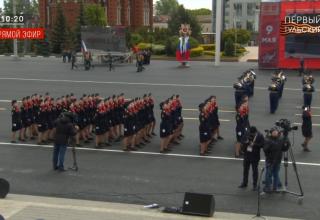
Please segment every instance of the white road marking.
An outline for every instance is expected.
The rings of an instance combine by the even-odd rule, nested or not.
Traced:
[[[244,160],[240,158],[227,157],[213,156],[201,156],[197,155],[179,154],[172,154],[174,153],[168,154],[164,154],[153,152],[133,151],[129,152],[125,152],[121,150],[102,149],[88,148],[80,147],[82,148],[77,148],[77,150],[86,151],[108,152],[114,153],[133,154],[149,155],[168,156],[174,157],[195,158],[212,159],[221,160],[236,161],[240,161]],[[30,147],[47,148],[53,148],[53,146],[51,145],[44,145],[30,144],[16,143],[12,143],[0,142],[0,145],[22,146]],[[311,166],[315,166],[320,167],[320,163],[295,162],[299,165]],[[265,162],[265,159],[260,161]],[[292,161],[288,163],[292,164]]]
[[[219,112],[226,113],[234,113],[237,111],[231,110],[225,110],[219,109]],[[181,110],[186,111],[194,111],[199,112],[199,110],[197,109],[192,109],[184,108]]]
[[[188,120],[199,120],[199,118],[193,118],[187,117],[183,117],[183,119]],[[219,121],[224,122],[230,122],[230,120],[228,119],[219,119]]]
[[[115,82],[109,81],[95,81],[83,80],[85,81],[79,80],[71,80],[53,79],[49,79],[29,78],[0,78],[0,80],[8,80],[23,81],[27,81],[48,82],[54,82],[75,83],[82,83],[103,84],[108,84],[129,85],[133,85],[154,86],[164,86],[169,87],[167,86],[176,87],[189,87],[210,88],[233,88],[233,86],[208,85],[202,84],[178,84],[158,83],[152,83],[146,82],[142,83],[138,82],[121,82],[113,81]],[[293,88],[285,88],[285,90],[292,91],[301,91],[301,89]],[[267,92],[267,87],[260,87],[256,86],[255,89],[260,90],[266,90]],[[316,88],[316,92],[320,91]]]
[[[320,107],[312,106],[311,109],[320,109]],[[296,106],[297,109],[302,109],[302,106]]]
[[[312,117],[320,117],[320,115],[313,115],[312,113]],[[302,114],[294,114],[297,116],[302,116]]]
[[[314,124],[313,122],[312,126],[315,127],[319,127],[320,125],[320,124]],[[296,123],[296,122],[292,124],[296,125],[300,125],[301,127],[302,123]]]
[[[5,111],[7,109],[5,108],[0,108],[0,111]]]

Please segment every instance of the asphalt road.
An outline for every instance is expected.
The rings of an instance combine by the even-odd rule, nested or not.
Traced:
[[[236,187],[241,183],[242,164],[240,160],[233,159],[233,151],[235,139],[234,100],[232,85],[241,72],[249,68],[257,69],[256,63],[223,63],[218,68],[209,62],[194,62],[189,69],[177,68],[177,62],[155,61],[141,73],[136,73],[134,65],[116,67],[115,72],[110,72],[101,66],[89,71],[77,70],[71,71],[69,65],[53,58],[26,58],[16,63],[5,57],[0,57],[0,64],[0,145],[0,176],[9,180],[11,184],[11,191],[15,193],[35,195],[42,195],[140,204],[157,203],[168,206],[181,206],[184,192],[188,191],[208,193],[213,193],[216,197],[216,210],[221,211],[228,211],[254,214],[256,209],[256,193],[249,190],[240,190]],[[159,137],[154,138],[151,144],[142,149],[140,153],[123,153],[119,144],[103,150],[93,150],[91,144],[77,151],[80,169],[78,173],[70,172],[59,174],[51,170],[51,148],[46,146],[37,146],[30,142],[26,146],[9,144],[10,128],[10,108],[8,100],[21,98],[29,94],[50,92],[53,97],[64,95],[71,92],[79,96],[85,93],[99,93],[105,97],[122,92],[129,98],[140,96],[147,92],[152,92],[157,104],[173,94],[180,94],[183,102],[185,122],[184,133],[186,137],[178,147],[169,155],[159,155]],[[320,111],[320,103],[318,89],[313,98],[313,108],[314,138],[310,143],[311,153],[302,152],[300,145],[302,141],[301,131],[296,131],[293,149],[305,195],[303,204],[298,204],[297,199],[290,195],[273,195],[262,198],[262,213],[271,216],[308,219],[318,219],[320,196],[318,184],[320,162],[318,145],[319,141]],[[288,79],[278,111],[272,116],[268,112],[269,105],[267,87],[270,81],[270,71],[257,71],[258,77],[256,84],[255,96],[250,101],[250,122],[262,131],[273,126],[275,121],[281,118],[288,118],[294,123],[300,123],[302,102],[301,81],[296,72],[287,70]],[[214,146],[211,157],[205,158],[198,157],[198,118],[197,106],[210,95],[217,95],[220,110],[221,132],[225,139]],[[289,171],[289,188],[296,191],[297,185],[291,165]],[[71,155],[67,154],[67,164],[71,165]],[[314,72],[316,83],[319,78],[319,72]],[[160,112],[156,110],[157,120]]]

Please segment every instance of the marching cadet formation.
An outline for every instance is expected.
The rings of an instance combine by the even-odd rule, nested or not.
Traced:
[[[171,145],[176,145],[180,144],[179,141],[180,140],[184,137],[182,134],[183,126],[184,126],[183,122],[182,111],[182,104],[179,95],[172,95],[171,97],[163,102],[160,103],[161,116],[160,129],[160,136],[161,140],[160,147],[160,153],[163,153],[170,152],[172,148]]]
[[[79,130],[75,138],[75,143],[77,147],[81,146],[80,141],[81,139],[84,143],[88,143],[94,139],[93,133],[95,135],[95,147],[99,148],[103,146],[111,146],[111,141],[120,142],[123,137],[124,150],[134,150],[142,145],[150,142],[150,138],[155,135],[154,131],[155,127],[155,119],[153,111],[154,107],[154,101],[151,94],[145,95],[141,98],[137,98],[130,101],[125,101],[124,94],[116,95],[103,99],[99,94],[85,95],[78,99],[72,94],[53,99],[47,92],[44,96],[36,94],[30,96],[24,97],[20,103],[16,100],[12,100],[12,142],[16,143],[16,133],[19,132],[19,141],[33,140],[37,137],[38,139],[37,144],[46,144],[53,141],[55,122],[62,112],[72,112],[75,116],[74,124],[78,126]]]
[[[220,123],[218,113],[218,107],[216,99],[216,96],[211,96],[199,105],[199,119],[200,123],[199,127],[200,145],[200,154],[201,156],[205,156],[209,154],[213,144],[218,140],[223,140],[223,138],[220,134],[219,127],[220,127]]]
[[[94,140],[95,147],[111,146],[112,141],[116,143],[123,141],[123,151],[134,151],[149,143],[152,137],[156,136],[155,132],[156,121],[154,113],[155,100],[150,93],[143,96],[129,100],[125,99],[124,94],[115,95],[103,99],[99,94],[85,95],[78,99],[72,93],[55,99],[47,93],[43,95],[35,94],[22,98],[21,102],[12,100],[12,135],[11,140],[14,144],[18,140],[23,142],[28,139],[33,140],[37,139],[37,145],[46,144],[53,141],[55,129],[55,122],[62,112],[71,112],[76,116],[73,123],[80,128],[74,140],[76,146],[80,147],[82,142],[86,144]],[[235,157],[240,157],[242,153],[241,148],[242,143],[246,138],[250,129],[249,114],[249,98],[254,95],[254,86],[256,78],[255,72],[251,69],[244,72],[233,86],[235,90],[236,132]],[[161,116],[160,129],[160,153],[166,153],[171,151],[174,145],[178,145],[183,137],[182,132],[183,128],[182,105],[179,95],[172,95],[171,97],[160,103]],[[209,154],[213,144],[218,140],[222,140],[219,130],[220,124],[216,96],[211,96],[199,105],[199,119],[200,155],[204,156]],[[304,151],[310,151],[308,144],[312,137],[312,121],[311,108],[314,79],[310,72],[306,72],[302,77],[303,92],[302,133],[305,139],[302,145]],[[278,104],[283,92],[286,77],[282,71],[278,70],[272,74],[272,82],[268,89],[270,101],[270,113],[275,114]]]

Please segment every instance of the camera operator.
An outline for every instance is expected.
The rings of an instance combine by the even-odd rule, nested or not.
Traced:
[[[249,134],[242,146],[243,146],[244,157],[243,164],[243,180],[239,188],[246,188],[248,184],[248,179],[250,166],[250,164],[252,168],[253,182],[253,190],[257,190],[258,172],[258,166],[260,159],[260,151],[262,147],[263,149],[264,143],[264,138],[262,134],[258,131],[256,127],[252,126],[250,129]]]
[[[55,136],[53,155],[53,166],[54,170],[65,171],[64,166],[64,161],[65,153],[66,151],[69,138],[75,136],[79,127],[75,125],[74,126],[73,120],[74,122],[74,117],[72,113],[66,112],[61,115],[55,122],[56,131]]]
[[[270,192],[271,190],[271,185],[273,181],[273,190],[276,191],[281,184],[280,185],[280,180],[279,175],[280,167],[283,155],[283,151],[284,152],[288,151],[290,144],[289,140],[287,136],[289,132],[285,130],[281,133],[278,127],[273,127],[269,132],[266,137],[264,148],[265,155],[266,159],[266,177],[264,191],[266,192]]]

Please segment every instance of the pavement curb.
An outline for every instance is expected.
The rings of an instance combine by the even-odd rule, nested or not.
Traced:
[[[87,220],[89,215],[91,220],[110,220],[117,219],[144,220],[148,219],[157,220],[166,220],[170,219],[185,220],[202,220],[203,217],[180,215],[182,214],[170,214],[164,213],[157,209],[147,209],[140,205],[124,204],[116,203],[81,200],[59,198],[9,194],[7,198],[0,201],[0,213],[4,216],[6,220],[20,220],[39,219],[54,220],[61,219],[62,215],[67,220],[72,219],[83,220]],[[238,214],[232,213],[215,212],[214,217],[205,219],[226,220],[244,220],[251,219],[253,215]],[[285,218],[267,217],[271,220],[286,220]]]

